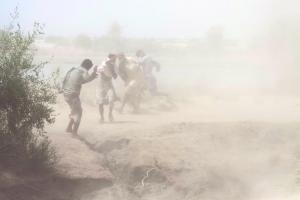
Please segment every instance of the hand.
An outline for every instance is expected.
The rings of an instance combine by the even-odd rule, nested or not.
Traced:
[[[96,73],[98,68],[98,66],[96,64],[93,69],[93,73]]]

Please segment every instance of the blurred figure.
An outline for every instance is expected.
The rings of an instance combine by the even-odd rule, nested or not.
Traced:
[[[118,73],[120,77],[124,82],[125,86],[128,84],[129,79],[127,70],[127,66],[129,62],[124,53],[119,53],[118,56]]]
[[[108,115],[110,123],[111,122],[115,121],[114,120],[113,114],[114,102],[119,99],[116,94],[115,89],[113,85],[112,78],[116,79],[117,78],[117,74],[115,71],[116,60],[117,56],[114,54],[109,54],[108,56],[103,63],[99,66],[97,70],[97,74],[99,78],[99,83],[97,89],[97,101],[99,105],[100,121],[101,123],[105,121],[104,114],[104,105],[109,105],[109,111]]]
[[[139,109],[140,101],[141,96],[145,83],[143,72],[139,65],[138,64],[135,59],[128,57],[125,56],[123,52],[118,55],[118,73],[121,78],[124,82],[125,86],[125,90],[120,111],[122,113],[124,108],[127,103],[130,103],[133,107],[133,111],[138,113]]]
[[[160,71],[160,64],[151,58],[152,57],[147,56],[143,50],[138,50],[136,53],[138,63],[142,68],[146,82],[146,86],[149,91],[152,95],[159,95],[158,91],[157,90],[157,82],[156,78],[153,73],[153,68],[155,68],[157,73],[158,72]]]
[[[77,134],[78,130],[81,120],[82,114],[82,110],[80,98],[80,95],[82,84],[89,82],[96,78],[96,71],[97,67],[94,67],[94,69],[92,73],[90,75],[88,71],[92,68],[93,64],[91,60],[89,59],[85,59],[81,64],[79,67],[73,68],[68,71],[64,79],[62,87],[63,93],[65,100],[68,104],[70,106],[71,112],[69,116],[70,120],[66,130],[66,132],[71,132],[69,133]]]

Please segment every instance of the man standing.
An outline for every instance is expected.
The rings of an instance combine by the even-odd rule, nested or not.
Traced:
[[[155,68],[158,73],[160,70],[160,64],[152,59],[151,57],[147,56],[143,50],[139,50],[136,52],[137,60],[138,64],[142,67],[148,90],[149,90],[152,95],[158,95],[157,87],[157,83],[156,78],[153,73],[153,68]]]
[[[116,79],[117,78],[117,74],[115,70],[116,58],[118,57],[114,54],[109,54],[105,61],[103,62],[101,66],[99,66],[97,70],[97,74],[99,78],[99,84],[97,88],[97,100],[99,105],[100,121],[102,124],[104,121],[104,105],[109,105],[109,114],[108,112],[109,121],[112,122],[114,121],[113,113],[114,103],[118,98],[116,94],[115,89],[112,82],[112,78]]]
[[[62,88],[65,100],[68,104],[70,106],[71,112],[69,116],[70,120],[66,130],[66,132],[71,132],[69,133],[77,134],[79,126],[81,121],[82,111],[81,103],[80,99],[80,95],[82,84],[89,82],[96,78],[96,71],[97,67],[94,67],[94,69],[92,73],[90,75],[88,71],[92,68],[93,64],[91,60],[89,59],[85,59],[81,64],[81,66],[74,68],[70,69],[67,73],[64,79]]]

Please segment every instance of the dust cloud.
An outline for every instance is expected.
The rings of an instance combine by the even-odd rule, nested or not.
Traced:
[[[94,64],[100,65],[108,53],[123,53],[134,58],[136,50],[141,49],[161,64],[161,71],[156,73],[158,89],[169,96],[152,96],[146,92],[142,98],[140,114],[133,114],[131,108],[127,107],[122,115],[118,113],[119,101],[115,107],[115,122],[100,124],[96,95],[97,81],[93,81],[82,88],[81,99],[84,112],[78,139],[64,132],[68,116],[69,108],[60,95],[56,107],[57,119],[55,124],[47,129],[50,138],[60,157],[57,169],[73,176],[96,177],[100,168],[107,171],[113,183],[110,187],[100,188],[79,195],[77,199],[88,200],[105,199],[110,200],[158,199],[249,200],[295,200],[300,198],[299,190],[300,126],[300,58],[300,23],[299,2],[295,0],[282,1],[276,0],[250,1],[214,1],[210,3],[202,1],[181,1],[177,0],[170,4],[167,14],[175,14],[169,18],[161,16],[163,23],[159,23],[154,11],[153,17],[138,17],[136,27],[130,24],[129,13],[115,16],[114,22],[103,25],[104,32],[89,32],[88,28],[80,30],[72,26],[73,34],[56,30],[50,22],[50,32],[35,43],[38,50],[36,60],[50,60],[45,70],[46,74],[59,69],[61,79],[70,68],[78,66],[84,58],[91,58]],[[124,83],[118,78],[114,83],[118,94],[122,97],[124,93]],[[156,0],[150,7],[165,7]],[[125,10],[132,11],[133,8],[125,6]],[[122,11],[116,7],[117,13]],[[146,10],[146,4],[141,9]],[[158,13],[164,11],[159,8]]]

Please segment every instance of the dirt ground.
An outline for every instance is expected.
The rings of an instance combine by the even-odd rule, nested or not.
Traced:
[[[41,179],[28,180],[28,178],[13,177],[8,173],[1,173],[0,178],[0,200],[96,200],[100,199],[111,200],[165,200],[169,199],[180,200],[295,200],[300,198],[299,190],[300,148],[300,97],[284,89],[255,91],[263,84],[255,79],[256,74],[247,73],[244,68],[214,68],[209,67],[190,70],[169,68],[158,76],[163,90],[170,94],[170,98],[161,97],[149,98],[143,102],[140,113],[134,115],[128,107],[122,115],[115,111],[115,122],[100,124],[98,110],[95,100],[96,81],[83,86],[81,97],[83,110],[83,117],[77,138],[64,132],[68,118],[69,108],[60,95],[55,108],[56,122],[47,128],[47,133],[57,153],[58,159],[57,167],[58,174]],[[117,89],[122,97],[122,82],[116,82]],[[271,87],[271,83],[267,82],[265,88]],[[255,89],[246,89],[249,85]],[[248,71],[253,73],[253,66]],[[237,71],[243,76],[237,76]]]
[[[171,104],[162,97],[153,98],[142,105],[142,111],[138,114],[132,114],[129,109],[123,114],[115,113],[116,122],[100,124],[97,106],[89,102],[83,102],[84,114],[78,137],[74,137],[64,132],[65,122],[68,118],[68,108],[61,97],[56,108],[58,114],[56,123],[48,129],[49,135],[55,146],[60,157],[58,167],[61,173],[71,178],[110,180],[113,184],[108,187],[97,187],[87,192],[81,192],[76,198],[84,200],[109,199],[191,199],[225,199],[240,200],[244,199],[257,200],[275,199],[282,200],[299,198],[299,186],[298,182],[299,174],[300,142],[299,127],[300,111],[299,98],[278,96],[261,97],[245,96],[231,98],[227,97],[195,96]]]

